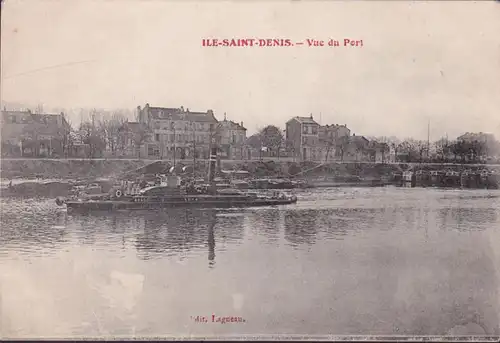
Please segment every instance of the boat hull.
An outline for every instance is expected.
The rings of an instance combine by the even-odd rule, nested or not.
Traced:
[[[65,203],[69,212],[109,211],[148,210],[152,210],[174,208],[231,208],[254,207],[285,205],[293,204],[297,202],[297,198],[292,198],[290,199],[254,199],[250,201],[235,200],[231,201],[210,200],[196,201],[159,202],[143,202],[121,201],[69,201]]]

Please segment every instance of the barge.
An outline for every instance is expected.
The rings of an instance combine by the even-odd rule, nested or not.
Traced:
[[[162,209],[186,207],[209,208],[233,208],[267,206],[295,204],[298,198],[294,195],[276,192],[266,195],[233,189],[220,189],[217,185],[214,178],[216,157],[216,149],[212,149],[209,166],[208,179],[210,187],[203,189],[190,186],[182,187],[180,177],[173,175],[169,176],[164,184],[144,188],[139,190],[135,187],[119,188],[111,189],[108,194],[104,194],[73,199],[57,198],[55,203],[60,206],[66,206],[69,212],[115,211],[146,210]]]

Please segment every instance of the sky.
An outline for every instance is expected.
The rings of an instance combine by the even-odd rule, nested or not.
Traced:
[[[1,101],[61,108],[97,107],[134,109],[138,106],[183,107],[195,111],[213,110],[220,120],[226,112],[227,118],[245,124],[250,134],[270,123],[282,127],[292,116],[312,116],[322,124],[345,124],[357,135],[427,138],[429,120],[431,140],[447,135],[451,138],[468,131],[493,133],[500,139],[500,2],[443,1],[439,2],[379,1],[375,2],[307,1],[185,1],[109,0],[105,1],[5,0],[2,10],[1,45],[2,70]],[[308,39],[325,40],[363,40],[363,47],[310,47],[306,44],[286,47],[202,47],[202,39],[222,38],[289,39],[293,42],[304,42]]]

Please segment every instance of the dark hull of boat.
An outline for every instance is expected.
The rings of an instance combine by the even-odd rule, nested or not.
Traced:
[[[183,202],[179,201],[171,202],[143,202],[121,201],[72,201],[66,202],[67,209],[72,212],[107,211],[140,210],[152,210],[174,208],[231,208],[254,207],[285,205],[296,203],[298,199],[294,198],[295,199],[254,199],[250,201],[235,200],[233,201],[210,200],[196,201],[187,201]]]

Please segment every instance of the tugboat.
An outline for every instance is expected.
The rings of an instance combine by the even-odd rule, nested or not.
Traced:
[[[69,212],[76,211],[80,212],[130,210],[143,210],[188,207],[209,208],[223,208],[268,206],[292,204],[297,202],[297,196],[276,192],[271,195],[260,195],[256,193],[247,193],[237,190],[218,190],[215,181],[215,173],[217,148],[212,148],[210,159],[208,175],[209,187],[202,189],[191,187],[181,188],[180,178],[176,176],[168,176],[165,184],[152,186],[142,189],[137,194],[125,194],[120,190],[98,199],[81,199],[69,200],[61,198],[56,198],[56,204],[60,206],[66,205]]]

